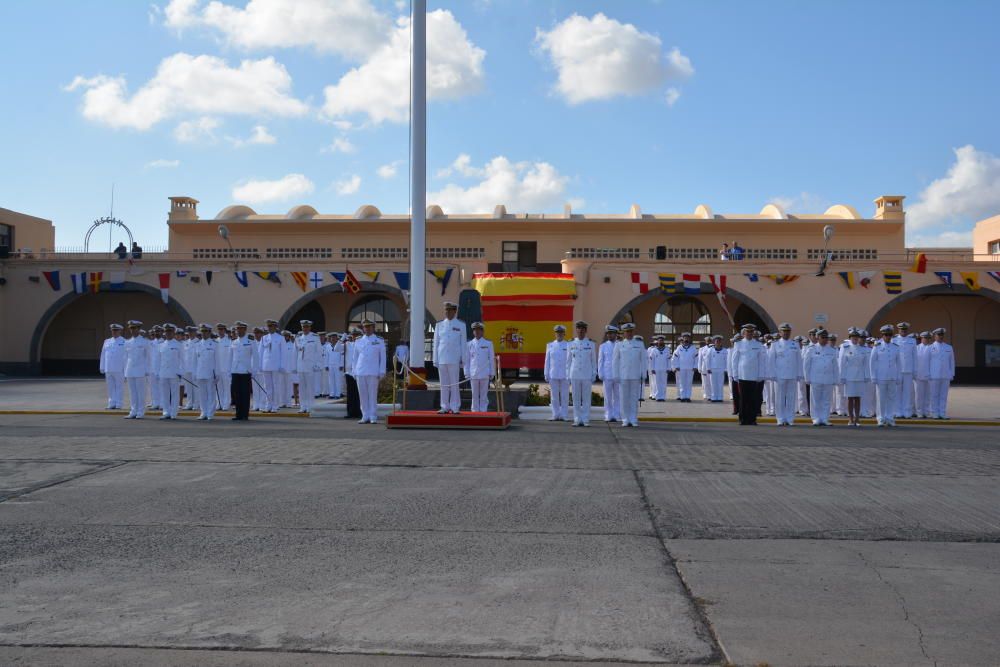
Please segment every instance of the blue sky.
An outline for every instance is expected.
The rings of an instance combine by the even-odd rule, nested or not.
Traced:
[[[567,201],[582,213],[622,213],[635,201],[647,212],[688,213],[704,201],[717,212],[756,212],[768,201],[780,201],[792,212],[820,212],[833,203],[849,203],[868,215],[878,194],[905,194],[911,215],[910,244],[964,245],[975,220],[1000,213],[1000,67],[994,52],[1000,2],[742,1],[430,0],[432,89],[428,137],[429,200],[452,212],[489,209],[502,202],[511,210],[558,211]],[[408,204],[406,86],[398,85],[407,5],[385,0],[164,0],[159,5],[128,1],[11,0],[0,4],[0,57],[5,75],[0,138],[0,205],[55,221],[59,246],[78,246],[93,219],[107,214],[112,182],[116,188],[115,212],[148,248],[165,243],[168,195],[197,197],[203,218],[239,201],[262,213],[282,213],[303,202],[327,213],[349,213],[368,202],[387,212],[405,212]]]

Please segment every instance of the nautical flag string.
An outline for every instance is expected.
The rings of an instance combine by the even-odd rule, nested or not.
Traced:
[[[50,286],[54,291],[60,291],[61,287],[59,271],[58,270],[54,271],[41,272]]]
[[[295,282],[304,293],[306,291],[308,278],[307,277],[307,272],[296,271],[292,271],[290,274]]]
[[[925,253],[920,252],[916,254],[912,265],[910,271],[917,273],[925,273],[927,265],[927,258]]]
[[[663,293],[670,294],[676,294],[679,290],[679,285],[676,278],[676,274],[670,273],[658,273],[660,289]]]
[[[883,277],[887,294],[900,294],[902,291],[902,274],[898,271],[883,271]]]
[[[974,272],[960,272],[964,282],[970,291],[977,291],[981,288],[978,277],[978,272],[972,271]]]
[[[393,272],[394,278],[400,290],[407,292],[410,290],[410,276],[409,272],[397,272]]]
[[[361,291],[361,287],[360,283],[351,271],[347,270],[344,275],[344,279],[341,281],[341,285],[345,292],[348,292],[352,294],[356,294]]]
[[[323,282],[323,276],[321,272],[313,271],[308,273],[308,277],[309,283],[312,289],[317,289],[322,286]]]
[[[759,281],[759,277],[757,273],[748,273],[744,274],[748,279],[751,282],[757,282]]]
[[[100,285],[103,276],[103,272],[90,272],[88,281],[89,289],[92,293],[98,293],[100,289]]]
[[[241,286],[245,288],[248,287],[248,276],[246,271],[237,271],[233,273]]]
[[[116,271],[112,272],[109,272],[109,279],[110,289],[116,291],[124,289],[125,275],[125,271]]]
[[[682,277],[684,289],[684,293],[693,295],[700,294],[701,290],[701,281],[700,274],[682,274]]]
[[[855,281],[855,274],[852,272],[838,272],[838,275],[844,283],[848,289],[854,289],[856,284]]]
[[[645,272],[630,272],[630,279],[633,292],[640,294],[645,294],[656,288],[656,286],[651,279],[649,273]]]
[[[934,272],[941,282],[950,289],[953,289],[953,285],[952,274],[950,271],[941,271],[937,272]]]
[[[451,267],[447,269],[428,270],[429,273],[436,278],[441,285],[441,295],[444,296],[451,278],[453,270]]]
[[[158,274],[159,286],[161,295],[161,299],[164,304],[169,303],[169,298],[170,272]]]
[[[76,273],[70,274],[74,292],[78,294],[85,294],[87,285],[86,280],[86,275],[85,271],[80,273]]]

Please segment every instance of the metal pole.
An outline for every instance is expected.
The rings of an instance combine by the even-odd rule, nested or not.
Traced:
[[[426,240],[426,14],[426,0],[413,0],[411,21],[412,37],[411,112],[412,141],[410,202],[411,222],[410,251],[410,368],[422,369],[424,365],[426,275],[425,264]]]

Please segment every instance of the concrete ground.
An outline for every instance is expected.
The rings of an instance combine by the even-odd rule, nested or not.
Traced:
[[[506,432],[402,431],[333,420],[253,419],[249,422],[127,421],[111,415],[0,415],[0,665],[290,665],[398,667],[564,664],[996,665],[1000,648],[1000,452],[996,427],[936,425],[883,429],[742,428],[729,424],[648,423],[635,430],[522,421]],[[17,401],[25,386],[0,382],[0,404]]]

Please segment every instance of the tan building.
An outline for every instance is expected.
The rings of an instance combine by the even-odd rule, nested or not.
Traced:
[[[979,223],[973,249],[918,249],[905,247],[905,215],[902,195],[876,198],[872,217],[864,217],[853,207],[838,204],[820,214],[790,215],[771,203],[756,214],[717,214],[704,204],[688,215],[644,214],[636,204],[624,215],[546,215],[508,213],[502,205],[487,215],[445,215],[437,205],[427,208],[427,269],[452,272],[446,285],[428,276],[427,297],[429,323],[440,314],[443,300],[458,300],[479,272],[563,272],[575,276],[574,318],[590,321],[595,338],[605,323],[633,320],[641,334],[732,333],[732,326],[709,277],[726,275],[726,305],[736,324],[752,321],[770,330],[788,320],[800,334],[819,323],[843,335],[852,324],[870,329],[906,319],[917,332],[943,325],[956,348],[960,380],[1000,383],[1000,282],[987,273],[1000,271],[1000,215]],[[260,215],[246,206],[229,206],[213,218],[201,218],[194,198],[170,197],[168,251],[123,261],[106,253],[55,253],[51,222],[0,210],[0,224],[11,227],[15,239],[10,257],[1,261],[5,284],[0,290],[0,371],[23,373],[92,372],[109,323],[132,319],[181,323],[279,320],[293,330],[303,315],[315,320],[319,329],[342,331],[365,316],[375,318],[393,344],[406,329],[406,299],[393,273],[408,271],[408,216],[382,214],[375,206],[363,206],[352,215],[322,215],[310,206],[297,206],[284,215]],[[660,274],[689,275],[693,294],[666,294],[658,288]],[[98,293],[75,294],[70,275],[83,273],[85,282],[101,272]],[[349,270],[360,280],[362,291],[348,294],[330,273]],[[744,252],[742,261],[720,261],[720,248],[738,242]],[[900,293],[887,293],[885,270],[901,273]],[[827,249],[833,254],[823,277],[815,275],[827,252],[824,231],[834,230]],[[919,251],[928,257],[926,274],[910,270]],[[169,275],[168,301],[161,301],[160,274]],[[949,289],[934,272],[951,271],[954,285]],[[981,289],[969,289],[961,272],[976,276]],[[280,283],[256,276],[254,272],[276,272]],[[48,282],[53,271],[59,271],[59,291]],[[297,284],[291,272],[306,276],[304,289]],[[312,271],[320,277],[314,284],[307,279]],[[224,224],[228,240],[218,231]]]

